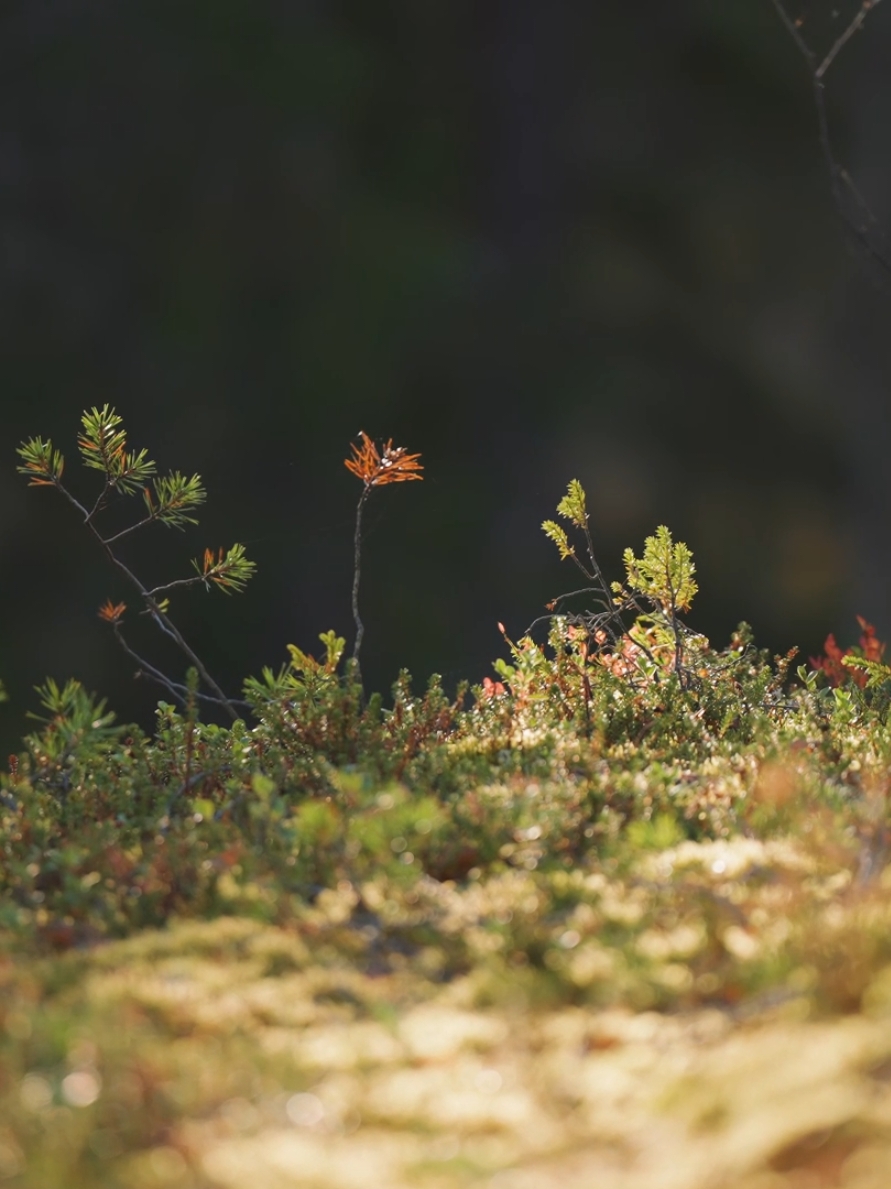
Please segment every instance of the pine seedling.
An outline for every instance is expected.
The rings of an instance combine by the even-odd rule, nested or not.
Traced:
[[[161,476],[146,450],[132,451],[127,449],[127,436],[120,417],[108,403],[100,409],[95,407],[83,413],[77,443],[83,466],[100,473],[104,482],[90,507],[84,504],[63,482],[65,458],[49,439],[32,438],[17,447],[22,462],[17,469],[29,479],[29,486],[52,486],[68,500],[114,567],[137,592],[146,612],[165,636],[174,642],[197,672],[206,692],[196,690],[194,696],[223,708],[233,719],[237,719],[236,703],[225,694],[169,616],[169,596],[172,591],[199,585],[228,593],[241,590],[254,572],[255,564],[246,558],[243,546],[237,543],[225,550],[206,550],[202,560],[193,560],[194,575],[156,586],[146,585],[120,557],[116,547],[120,541],[156,522],[179,530],[198,523],[194,513],[207,497],[199,475],[186,476],[177,470]],[[187,705],[191,695],[188,686],[174,681],[135,652],[121,631],[127,603],[108,600],[99,611],[100,618],[110,624],[121,647],[139,666],[139,670],[163,686],[181,705]],[[102,516],[119,497],[134,497],[141,493],[145,514],[114,533],[99,526]]]
[[[344,460],[345,466],[363,482],[363,489],[357,505],[354,540],[354,573],[352,591],[352,609],[356,630],[353,658],[357,663],[364,633],[364,626],[360,617],[358,601],[361,572],[362,513],[372,490],[385,484],[424,479],[420,472],[423,468],[418,461],[420,454],[408,454],[405,448],[393,446],[390,438],[380,451],[364,431],[360,431],[360,444],[351,443],[352,457]]]

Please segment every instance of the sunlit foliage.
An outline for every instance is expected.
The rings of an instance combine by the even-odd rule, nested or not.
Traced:
[[[291,643],[285,663],[246,680],[242,716],[226,727],[203,721],[199,672],[187,671],[178,703],[160,702],[153,735],[123,724],[76,680],[42,684],[34,727],[0,781],[0,1178],[29,1189],[277,1184],[296,1187],[590,1185],[796,1189],[806,1181],[880,1189],[891,1152],[885,1100],[891,982],[889,815],[891,671],[868,623],[857,651],[835,649],[791,676],[794,651],[775,659],[756,649],[745,624],[719,649],[681,621],[696,593],[692,552],[662,527],[626,558],[623,584],[608,583],[596,560],[582,485],[573,482],[557,511],[585,541],[582,559],[555,523],[545,530],[592,581],[572,613],[555,599],[541,632],[510,639],[481,684],[446,693],[435,674],[420,692],[403,671],[387,699],[364,691],[357,661],[334,629],[320,634],[321,653]],[[107,419],[94,456],[108,455],[108,487],[140,467]],[[237,582],[238,548],[206,555],[196,580]],[[31,477],[58,486],[56,454],[47,443],[22,454]],[[128,608],[109,599],[99,614],[118,631]]]

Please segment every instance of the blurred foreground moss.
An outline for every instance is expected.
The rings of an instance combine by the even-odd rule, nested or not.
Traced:
[[[7,1184],[27,1186],[493,1186],[715,1186],[881,1185],[891,1157],[891,965],[874,966],[861,991],[859,1011],[843,1016],[827,1009],[835,980],[833,943],[805,945],[803,932],[773,981],[755,973],[775,916],[752,935],[734,923],[713,934],[693,917],[653,922],[652,913],[684,909],[686,881],[718,899],[729,889],[722,862],[744,883],[759,867],[793,889],[803,876],[794,856],[731,843],[720,848],[689,844],[674,856],[684,876],[673,892],[605,882],[573,897],[532,875],[419,891],[419,901],[381,885],[373,891],[393,905],[391,932],[355,922],[357,890],[340,889],[286,928],[240,917],[174,923],[168,928],[50,958],[8,953],[1,969],[3,1013],[0,1035],[0,1173]],[[477,957],[465,973],[446,979],[448,946],[399,943],[434,902],[446,931]],[[889,916],[877,897],[847,912],[847,954],[871,951]],[[541,961],[521,962],[502,940],[509,903],[530,919],[541,916]],[[590,939],[591,913],[622,928],[613,943]],[[845,898],[816,892],[841,931]]]

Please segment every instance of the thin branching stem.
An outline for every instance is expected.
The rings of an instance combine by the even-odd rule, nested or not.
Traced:
[[[113,622],[112,626],[117,640],[122,649],[139,667],[139,673],[143,674],[164,687],[179,704],[186,708],[190,690],[185,684],[174,682],[147,661],[131,647],[124,637],[119,623]],[[217,697],[198,691],[194,691],[195,698],[210,705],[221,706],[227,709],[235,705],[250,710],[250,704],[244,700],[227,698],[223,700]]]
[[[230,700],[209,673],[202,661],[186,641],[177,627],[161,608],[149,591],[129,568],[121,561],[110,547],[102,545],[109,559],[139,592],[150,611],[153,619],[170,636],[199,672],[206,685],[217,697],[235,722],[238,717]],[[90,525],[97,540],[102,544],[101,535]]]
[[[614,597],[597,560],[591,535],[586,515],[584,526],[584,532],[588,554],[592,564],[594,577],[603,593],[604,599],[609,609],[609,615],[611,620],[618,624],[620,631],[619,635],[625,637],[641,649],[651,662],[655,665],[655,659],[646,645],[634,640],[622,617],[621,611],[626,608],[616,606]],[[632,604],[632,610],[638,610],[636,604]]]
[[[400,482],[421,480],[423,467],[418,461],[420,454],[410,454],[404,447],[393,447],[391,438],[380,450],[364,431],[359,431],[360,444],[351,444],[351,456],[344,460],[346,468],[363,482],[363,490],[357,505],[354,542],[354,572],[352,594],[352,608],[356,631],[353,656],[360,685],[359,655],[364,634],[364,627],[359,612],[358,601],[361,573],[361,523],[365,503],[373,487]]]
[[[358,600],[361,574],[361,545],[362,515],[365,503],[371,490],[371,486],[365,485],[357,505],[354,541],[354,572],[352,590],[352,611],[356,629],[356,633],[353,654],[353,659],[358,663],[360,650],[364,634],[364,626],[360,616]]]
[[[153,513],[148,516],[111,536],[104,539],[105,544],[112,544],[140,528],[153,522],[157,519],[156,513]]]
[[[877,7],[881,0],[863,0],[857,13],[823,58],[819,57],[808,43],[801,31],[801,23],[791,16],[784,0],[772,0],[775,9],[805,61],[810,75],[817,118],[819,143],[829,172],[832,195],[840,216],[866,255],[884,272],[891,273],[891,255],[888,251],[877,220],[854,184],[848,172],[836,157],[832,141],[826,102],[825,77],[843,48],[862,27],[869,13]],[[853,201],[854,214],[851,210],[849,199]]]
[[[832,64],[838,54],[851,37],[861,28],[869,12],[878,6],[881,0],[863,0],[861,7],[846,29],[838,38],[815,72],[815,77],[820,80]]]
[[[582,527],[585,539],[588,557],[591,564],[590,570],[583,564],[574,551],[568,555],[586,579],[596,583],[596,586],[558,596],[553,601],[554,605],[580,594],[598,591],[602,594],[602,599],[594,600],[604,608],[602,614],[596,617],[596,626],[589,625],[589,630],[593,636],[598,630],[606,632],[612,643],[623,637],[635,644],[655,665],[655,659],[646,645],[634,639],[624,621],[621,612],[629,608],[627,604],[617,606],[615,598],[607,582],[597,559],[592,538],[586,517]],[[553,619],[551,616],[537,618],[527,631],[527,635],[540,621]],[[619,631],[615,632],[612,627],[613,622],[618,625]],[[633,602],[630,606],[632,610],[639,610]]]
[[[683,638],[677,612],[677,600],[671,573],[671,566],[666,564],[666,581],[670,596],[669,613],[675,641],[675,655],[674,662],[675,672],[682,684],[684,684],[683,663]]]
[[[588,520],[586,515],[584,525],[584,533],[589,556],[593,569],[593,576],[599,585],[607,600],[611,601],[612,595],[604,577],[599,564],[596,558],[593,542],[588,524]]]
[[[234,722],[239,719],[234,704],[212,677],[201,660],[187,642],[177,627],[161,608],[154,597],[160,588],[153,591],[146,588],[142,582],[116,554],[109,541],[104,538],[92,521],[98,505],[89,511],[70,493],[57,477],[53,482],[57,488],[82,515],[85,523],[113,566],[117,568],[139,593],[156,623],[177,645],[195,667],[208,688],[214,693],[216,702],[225,709]],[[157,679],[158,671],[148,666],[145,670]],[[163,682],[173,693],[174,685],[164,678]],[[181,581],[191,583],[192,579]]]
[[[151,588],[148,592],[149,595],[154,596],[166,592],[175,588],[189,587],[199,583],[208,583],[204,575],[198,574],[188,578],[174,580],[168,583]]]
[[[104,504],[111,486],[108,476],[106,475],[104,485],[92,507],[85,517],[87,523],[90,523],[94,517],[100,511]]]

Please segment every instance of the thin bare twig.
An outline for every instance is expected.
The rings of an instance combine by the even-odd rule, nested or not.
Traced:
[[[361,572],[362,511],[371,488],[367,486],[363,490],[357,505],[354,540],[354,571],[352,591],[352,611],[356,629],[353,657],[358,664],[360,650],[364,633],[364,625],[360,617],[358,600]]]
[[[103,537],[93,520],[98,504],[89,512],[73,495],[59,479],[55,478],[53,484],[82,516],[86,525],[110,561],[138,591],[153,619],[162,631],[171,638],[192,663],[214,696],[211,700],[222,706],[234,721],[238,718],[233,699],[229,698],[211,676],[201,660],[188,644],[173,622],[164,612],[154,597],[155,593],[179,584],[174,582],[163,588],[148,589],[115,553],[109,541]],[[175,692],[174,684],[140,660],[146,671],[156,680],[160,677],[171,692]],[[192,583],[194,579],[180,580],[183,585]]]
[[[786,10],[781,0],[772,0],[775,8],[783,23],[810,67],[814,68],[816,57],[813,53],[801,34],[799,26]]]
[[[104,539],[105,543],[110,545],[140,528],[152,522],[157,518],[153,515],[149,515],[141,520],[118,532],[111,536]]]
[[[831,49],[815,72],[815,78],[821,79],[845,44],[862,26],[869,11],[878,6],[881,0],[862,0],[862,7],[846,29],[836,41]]]
[[[829,172],[833,199],[843,221],[865,254],[884,272],[891,273],[891,258],[880,225],[854,184],[848,172],[836,157],[832,141],[826,104],[825,77],[843,48],[862,27],[869,13],[877,7],[881,0],[863,0],[857,13],[821,60],[801,31],[803,22],[792,17],[786,5],[786,0],[772,0],[773,5],[807,65],[811,80],[818,125],[819,142]]]
[[[138,675],[144,675],[165,688],[180,705],[186,706],[190,692],[186,685],[173,681],[138,654],[129,644],[123,636],[119,623],[112,621],[112,627],[116,638],[123,651],[139,665]],[[196,699],[211,705],[221,706],[229,712],[234,705],[250,710],[250,704],[240,699],[228,698],[222,699],[196,690],[191,693]]]
[[[152,596],[163,593],[175,588],[185,587],[189,587],[206,581],[203,574],[199,574],[185,579],[178,579],[165,584],[149,589],[148,594]]]
[[[199,672],[205,683],[213,692],[234,721],[238,717],[230,700],[211,676],[201,660],[188,644],[182,635],[143,584],[104,541],[92,523],[87,526],[91,529],[110,561],[130,582],[138,590],[153,618],[166,634],[170,636]]]

